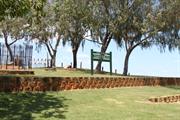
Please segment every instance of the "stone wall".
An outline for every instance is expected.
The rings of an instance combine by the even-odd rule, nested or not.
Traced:
[[[91,89],[108,88],[123,87],[127,87],[146,86],[159,86],[176,85],[180,85],[180,78],[172,78],[152,77],[24,77],[6,76],[0,76],[0,91],[26,91],[60,91],[64,90],[81,89]]]

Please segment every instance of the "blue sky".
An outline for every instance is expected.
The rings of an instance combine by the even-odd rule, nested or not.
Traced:
[[[160,52],[159,48],[155,46],[147,49],[136,48],[132,53],[129,60],[129,73],[133,75],[139,75],[160,76],[164,76],[169,77],[167,76],[176,77],[180,77],[180,52],[177,50],[170,52],[167,50],[164,52]],[[107,52],[112,52],[113,70],[114,72],[116,68],[118,73],[122,73],[123,71],[123,66],[125,54],[125,49],[123,48],[119,48],[114,41],[112,41],[109,46]],[[82,62],[83,68],[87,68],[90,69],[90,50],[94,48],[94,51],[100,51],[100,47],[96,44],[90,42],[86,42],[84,49],[81,46],[79,49],[77,57],[78,57],[78,67],[80,67],[80,62]],[[62,45],[59,46],[57,56],[57,66],[61,66],[62,61],[64,66],[68,66],[72,61],[72,54],[70,45],[67,44],[64,48]],[[33,56],[34,54],[34,58],[37,58],[37,56],[41,58],[47,58],[47,50],[43,47],[40,52],[34,51]],[[109,71],[109,63],[103,63],[103,66],[106,71]],[[97,62],[94,62],[95,67]]]

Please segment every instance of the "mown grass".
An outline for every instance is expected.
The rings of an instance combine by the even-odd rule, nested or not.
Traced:
[[[31,76],[46,77],[119,77],[122,75],[113,73],[113,75],[109,75],[111,74],[107,72],[95,73],[93,74],[95,75],[91,75],[91,71],[87,69],[68,69],[58,68],[54,71],[55,70],[48,70],[45,68],[35,68],[30,70],[34,71],[34,75],[24,74],[2,74],[1,76],[9,77],[20,76]]]
[[[33,69],[35,73],[35,76],[41,76],[48,77],[46,76],[51,77],[92,77],[91,72],[90,70],[82,69],[75,69],[77,70],[73,69],[62,69],[60,68],[55,71],[51,70],[48,70],[48,71],[42,68],[43,69]],[[110,75],[109,73],[105,72],[101,73],[96,73],[92,76],[97,77],[109,77]],[[113,74],[113,76],[120,76],[120,74]]]
[[[36,93],[0,93],[0,116],[1,120],[58,120],[62,119],[69,120],[179,120],[180,116],[179,112],[180,110],[180,103],[175,103],[167,104],[163,103],[159,104],[153,104],[148,101],[148,97],[153,97],[178,94],[180,93],[180,87],[176,87],[170,86],[172,87],[140,87],[126,88],[104,89],[85,90],[65,91],[58,92]]]

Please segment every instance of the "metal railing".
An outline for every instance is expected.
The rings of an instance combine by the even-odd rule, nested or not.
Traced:
[[[11,45],[10,48],[12,52],[12,55],[10,55],[10,53],[5,45],[6,44],[0,43],[0,69],[27,69],[32,68],[32,60],[33,46],[31,45]]]

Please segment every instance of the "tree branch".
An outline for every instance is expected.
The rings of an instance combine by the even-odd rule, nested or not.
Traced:
[[[2,31],[5,41],[5,44],[9,45],[8,42],[8,36],[5,30]]]
[[[53,56],[51,50],[51,49],[47,42],[44,42],[44,43],[46,46],[51,57]]]
[[[128,43],[126,39],[125,41],[125,46],[127,52],[128,50]]]
[[[10,46],[19,40],[20,39],[15,39],[14,41],[9,44],[9,46]]]
[[[152,36],[148,36],[144,38],[143,39],[133,46],[132,45],[131,51],[137,47],[138,46],[142,44],[146,41],[148,41],[146,40]],[[149,40],[149,42],[150,42],[150,41]]]
[[[49,40],[48,43],[52,51],[54,51],[54,49]]]
[[[89,39],[87,38],[83,38],[88,41],[98,43],[96,44],[102,45],[102,43],[98,41]]]
[[[57,50],[57,46],[58,47],[60,42],[61,36],[59,35],[57,39],[56,46],[55,44],[55,49],[53,50]]]
[[[106,46],[108,46],[112,38],[112,33],[109,33],[108,36],[107,41],[105,45]]]
[[[125,46],[127,52],[128,50],[128,38],[126,33],[124,40],[125,40]]]

